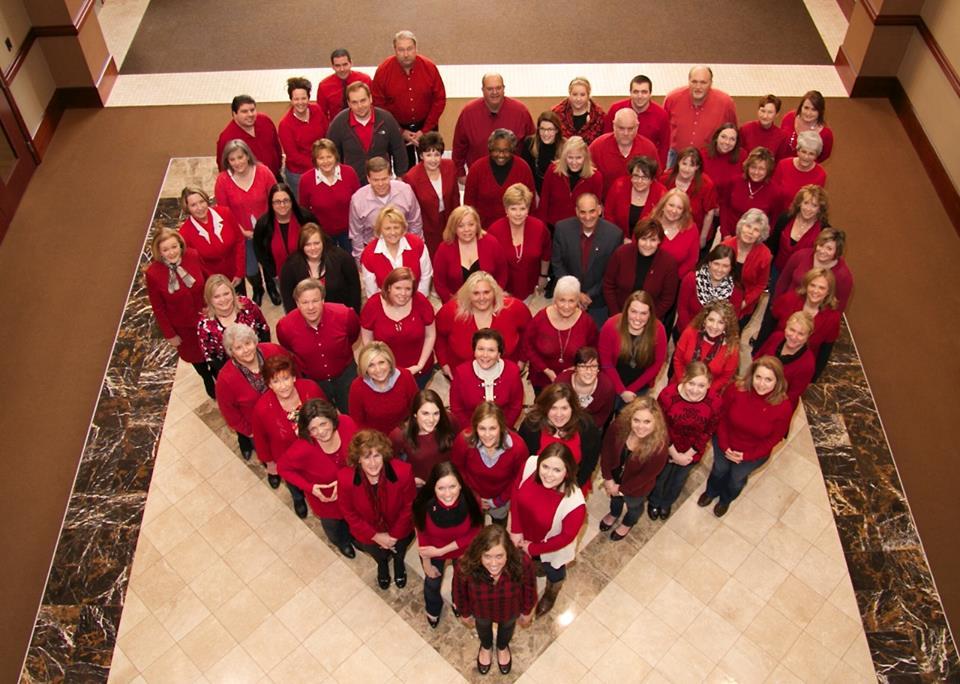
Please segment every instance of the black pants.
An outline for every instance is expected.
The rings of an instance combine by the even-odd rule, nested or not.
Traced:
[[[493,620],[476,617],[475,623],[478,636],[480,640],[481,647],[488,650],[492,648],[494,640],[493,633]],[[497,649],[501,650],[505,650],[509,645],[515,630],[516,622],[517,617],[507,622],[498,623],[496,642]]]
[[[320,521],[325,534],[328,538],[335,546],[339,547],[351,542],[351,537],[348,526],[345,520],[341,519],[327,518],[321,518]]]
[[[374,558],[378,564],[385,563],[393,558],[396,565],[402,566],[407,549],[414,539],[414,533],[411,532],[408,536],[397,541],[394,549],[390,550],[384,549],[375,543],[368,543],[355,542],[354,545],[361,550]]]
[[[405,144],[408,162],[408,169],[411,169],[419,162],[418,145]],[[417,132],[422,130],[425,121],[420,121],[407,124],[403,124],[401,128],[406,131]]]
[[[215,399],[215,385],[216,377],[207,362],[197,363],[191,364],[202,379],[207,394],[211,399]]]
[[[326,395],[329,400],[334,404],[341,413],[348,413],[348,400],[349,390],[353,380],[357,377],[357,368],[355,363],[351,361],[341,374],[334,378],[326,380],[317,380],[317,383]]]
[[[237,433],[237,437],[238,445],[242,453],[248,451],[252,452],[255,448],[252,438],[242,434],[243,433]]]
[[[432,558],[430,561],[431,565],[439,571],[440,575],[434,579],[425,575],[424,582],[424,599],[427,614],[433,617],[439,617],[441,613],[443,605],[443,601],[441,595],[441,589],[445,564],[444,559]]]

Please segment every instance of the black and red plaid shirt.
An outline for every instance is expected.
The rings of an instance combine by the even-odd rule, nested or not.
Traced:
[[[463,617],[473,616],[501,623],[516,619],[522,614],[529,614],[536,604],[537,594],[535,568],[529,556],[523,553],[523,574],[520,582],[514,581],[506,572],[502,573],[496,584],[486,581],[478,581],[462,573],[456,562],[452,588],[454,603]]]

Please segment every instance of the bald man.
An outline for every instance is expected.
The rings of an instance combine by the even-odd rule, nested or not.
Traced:
[[[466,168],[475,161],[488,155],[488,141],[492,132],[497,129],[502,128],[509,130],[520,140],[535,133],[534,124],[530,113],[524,104],[505,95],[505,88],[502,76],[496,73],[488,73],[482,77],[482,97],[472,101],[463,108],[456,123],[452,152],[453,161],[459,178],[466,174]]]
[[[700,148],[706,145],[714,132],[721,124],[728,122],[736,126],[737,122],[736,108],[733,99],[726,93],[713,87],[713,73],[711,67],[701,65],[692,67],[688,75],[688,85],[671,91],[664,101],[664,108],[669,116],[671,129],[671,146],[668,167],[671,167],[678,151],[689,146]]]
[[[605,197],[608,190],[619,177],[627,174],[627,166],[630,159],[636,156],[649,156],[654,162],[658,162],[658,151],[654,143],[638,132],[639,126],[637,114],[629,107],[615,113],[613,123],[613,132],[604,134],[597,138],[589,147],[591,159],[603,176],[603,196]]]

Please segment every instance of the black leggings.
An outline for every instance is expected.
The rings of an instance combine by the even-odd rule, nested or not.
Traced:
[[[488,650],[492,648],[494,640],[493,633],[493,621],[488,619],[484,619],[477,617],[475,620],[476,629],[480,640],[481,648]],[[498,623],[498,627],[496,639],[496,646],[498,650],[505,650],[509,645],[515,630],[516,620],[518,618],[514,618],[507,622]]]

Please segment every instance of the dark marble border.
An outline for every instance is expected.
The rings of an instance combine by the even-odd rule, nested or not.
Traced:
[[[156,332],[142,280],[138,275],[132,285],[81,462],[20,681],[106,681],[160,436],[175,374],[176,356]],[[824,377],[803,397],[808,419],[878,676],[880,681],[960,681],[960,662],[863,370],[845,324]],[[646,520],[624,541],[614,546],[597,537],[582,550],[555,610],[559,613],[576,603],[583,610],[658,529]],[[426,628],[419,592],[392,590],[383,595],[387,603],[469,679],[476,679],[472,665],[477,644],[448,618],[435,633]],[[518,665],[511,678],[518,676],[556,637],[561,629],[554,619],[520,632],[514,645]],[[178,225],[176,200],[160,199],[151,228]],[[198,415],[233,448],[236,444],[214,409],[198,408]],[[357,563],[357,572],[372,584],[373,564]],[[687,497],[706,476],[698,471],[684,490]],[[312,520],[309,525],[321,537],[319,526]],[[150,257],[142,252],[141,265]]]

